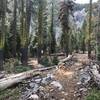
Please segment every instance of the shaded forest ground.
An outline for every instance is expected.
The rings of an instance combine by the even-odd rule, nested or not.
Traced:
[[[47,74],[51,74],[55,77],[54,78],[55,81],[60,83],[62,87],[62,89],[60,90],[51,86],[50,84],[48,85],[43,86],[44,88],[43,92],[44,91],[47,93],[43,95],[46,95],[48,92],[49,96],[47,97],[50,99],[44,99],[47,100],[86,100],[86,97],[88,93],[88,89],[84,88],[85,87],[80,87],[79,83],[80,75],[80,70],[84,68],[85,66],[83,65],[87,65],[89,62],[89,58],[88,60],[87,54],[74,54],[73,58],[65,64],[64,64],[57,69],[50,70],[43,72],[43,75],[41,76],[45,77]],[[7,90],[1,93],[0,94],[0,100],[24,100],[20,98],[22,94],[23,86],[23,84],[21,84],[25,82],[23,82],[17,86],[16,88],[14,87]],[[30,59],[30,64],[34,66],[31,67],[36,68],[38,68],[35,66],[42,67],[38,65],[36,60],[32,59]],[[59,57],[59,59],[65,58],[63,57]],[[45,100],[40,98],[39,100]],[[9,92],[12,91],[14,92]],[[30,99],[25,99],[28,100]],[[90,100],[92,100],[91,98]]]
[[[62,90],[60,90],[53,88],[50,86],[49,85],[45,86],[46,92],[47,93],[49,93],[49,100],[53,100],[51,99],[56,100],[85,100],[84,98],[86,94],[87,96],[87,92],[83,90],[81,94],[79,90],[80,89],[78,84],[80,76],[79,72],[81,68],[82,70],[84,66],[82,65],[90,63],[89,62],[89,58],[88,60],[87,54],[75,54],[73,58],[65,64],[64,63],[61,67],[60,65],[60,68],[56,70],[54,70],[48,71],[43,73],[45,74],[49,74],[47,73],[54,75],[55,81],[59,82],[62,86]],[[34,64],[38,65],[37,64],[36,61],[32,60],[31,61],[31,65]],[[65,57],[61,56],[63,57],[61,57],[60,55],[59,60]],[[42,100],[44,99],[39,99]]]
[[[79,82],[79,70],[83,68],[84,67],[83,64],[88,63],[89,60],[88,59],[87,54],[75,54],[71,63],[70,61],[69,64],[64,65],[66,66],[63,66],[55,72],[54,71],[54,75],[57,81],[58,80],[62,85],[64,90],[61,92],[60,93],[56,91],[53,91],[52,94],[55,98],[55,96],[57,97],[56,100],[85,100],[84,98],[84,94],[78,94],[79,90],[78,90],[79,88],[77,83]]]

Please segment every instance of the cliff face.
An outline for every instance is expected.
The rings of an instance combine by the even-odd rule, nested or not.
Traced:
[[[87,14],[84,7],[82,10],[79,10],[74,13],[74,17],[75,21],[76,24],[78,29],[80,29],[82,26],[86,17]]]

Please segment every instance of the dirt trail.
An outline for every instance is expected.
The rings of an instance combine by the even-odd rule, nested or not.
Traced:
[[[82,63],[83,64],[88,62],[88,59],[86,58],[88,58],[86,54],[75,54],[74,58],[78,60],[71,66],[64,66],[60,69],[54,74],[56,76],[56,80],[57,80],[63,85],[64,89],[63,93],[60,93],[60,96],[58,92],[58,95],[57,92],[51,94],[58,96],[56,97],[60,99],[58,100],[83,100],[83,97],[79,96],[77,96],[76,97],[75,92],[78,91],[78,87],[77,83],[79,80],[79,69],[83,68],[82,67]]]
[[[56,70],[45,72],[45,74],[48,74],[49,73],[54,75],[55,79],[55,81],[57,81],[62,85],[63,89],[60,91],[56,89],[52,88],[54,89],[50,88],[50,86],[49,85],[45,86],[46,94],[50,93],[49,94],[49,97],[47,97],[51,99],[45,99],[46,100],[84,100],[83,95],[78,95],[77,91],[78,93],[79,89],[78,91],[79,87],[79,85],[77,84],[79,81],[79,71],[81,68],[82,70],[84,66],[83,65],[83,64],[87,64],[89,61],[87,55],[88,54],[75,54],[71,61],[68,61],[65,66],[63,66],[57,70]],[[35,60],[32,60],[31,65],[33,65],[34,61]],[[36,60],[35,63],[37,64]],[[43,100],[44,100],[44,99],[40,99]]]

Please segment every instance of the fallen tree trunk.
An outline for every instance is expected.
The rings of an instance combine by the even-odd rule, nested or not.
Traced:
[[[63,63],[65,63],[70,60],[72,59],[73,55],[68,55],[68,57],[59,61],[59,65]]]
[[[49,70],[57,67],[57,66],[51,66],[53,67],[41,68],[29,71],[23,72],[24,73],[15,74],[5,78],[1,79],[0,80],[0,91],[8,88],[9,87],[13,86],[13,85],[23,81],[25,79],[33,77],[37,75],[41,74],[42,71]],[[73,55],[69,55],[68,57],[62,60],[60,60],[60,61],[58,65],[59,67],[59,64],[61,64],[66,62],[72,59]]]
[[[25,79],[36,76],[40,74],[41,74],[42,71],[44,71],[52,69],[56,67],[57,66],[52,66],[54,67],[43,68],[32,70],[21,73],[12,75],[6,78],[0,79],[0,91],[8,88],[9,87],[13,86],[13,85],[23,81]]]
[[[65,54],[63,53],[53,53],[55,54],[50,54],[50,56],[65,56]]]
[[[97,85],[100,89],[100,74],[98,70],[99,65],[98,67],[98,65],[93,65],[91,69],[90,67],[90,72],[92,73],[90,73],[93,80]]]
[[[0,74],[0,79],[4,77],[5,75],[4,74]]]

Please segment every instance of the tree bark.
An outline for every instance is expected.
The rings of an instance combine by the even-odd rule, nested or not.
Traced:
[[[98,11],[98,28],[96,34],[96,60],[100,61],[100,6],[99,4]]]
[[[16,55],[16,50],[17,42],[16,38],[17,34],[17,28],[16,30],[17,24],[17,0],[14,0],[14,6],[13,15],[13,19],[11,23],[11,29],[10,30],[13,36],[11,38],[11,48],[12,46],[11,51],[12,55],[15,59]]]
[[[91,58],[91,39],[92,27],[92,0],[90,0],[90,7],[89,20],[89,33],[88,46],[88,58]]]
[[[3,69],[3,59],[4,59],[3,55],[3,51],[4,50],[0,49],[0,71],[4,70]]]
[[[26,47],[22,48],[21,49],[21,61],[22,65],[27,65],[28,61],[28,48]]]
[[[41,46],[38,46],[37,53],[38,63],[41,63]]]

